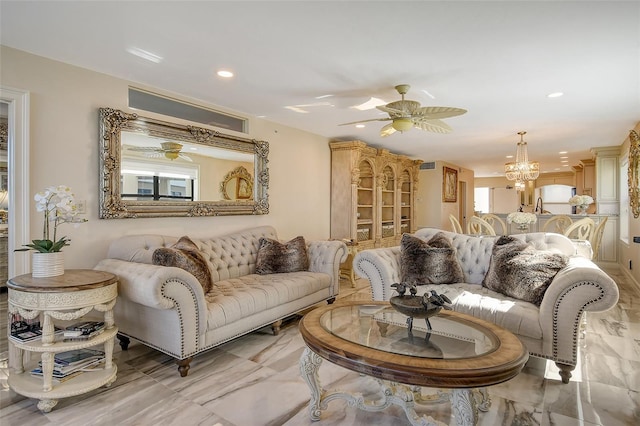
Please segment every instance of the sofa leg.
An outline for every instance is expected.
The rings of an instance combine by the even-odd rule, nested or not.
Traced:
[[[275,321],[277,322],[272,323],[271,328],[274,335],[275,336],[279,335],[280,329],[283,321],[281,320]]]
[[[176,359],[176,363],[178,366],[178,370],[180,374],[181,377],[186,377],[190,368],[190,362],[192,361],[193,357],[189,357],[181,360],[180,359]]]
[[[575,365],[569,365],[556,362],[556,366],[560,369],[559,373],[564,384],[568,384],[572,375],[571,372],[575,369]]]
[[[122,350],[124,351],[128,350],[128,346],[130,343],[130,339],[127,337],[123,335],[119,334],[117,334],[117,337],[119,341],[119,344]]]
[[[333,304],[335,302],[336,298],[334,297],[333,297],[327,300],[328,305],[329,304]]]

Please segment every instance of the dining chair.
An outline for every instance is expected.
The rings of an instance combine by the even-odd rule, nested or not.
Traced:
[[[496,233],[493,227],[486,221],[476,216],[472,216],[469,220],[467,224],[467,234],[474,235],[483,235],[496,236]]]
[[[600,245],[605,228],[605,225],[609,217],[603,217],[602,219],[595,229],[590,240],[594,256],[598,256],[599,245]]]
[[[450,214],[449,217],[452,227],[454,233],[457,233],[462,234],[463,232],[462,228],[457,218],[452,214]]]
[[[565,215],[556,215],[549,219],[543,226],[542,231],[545,232],[551,232],[560,234],[564,234],[567,229],[574,222],[569,216]]]
[[[591,241],[592,236],[595,229],[595,223],[592,219],[588,218],[584,218],[574,222],[568,227],[563,234],[571,239]]]
[[[497,235],[508,235],[508,230],[506,224],[500,217],[491,213],[480,216],[480,218],[487,222],[494,230]],[[500,231],[499,233],[496,227],[498,225],[500,225]]]

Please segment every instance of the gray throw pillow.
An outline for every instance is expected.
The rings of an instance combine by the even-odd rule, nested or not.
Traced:
[[[283,273],[305,271],[309,270],[309,260],[306,242],[302,236],[299,236],[285,243],[280,243],[279,241],[267,238],[260,238],[256,264],[256,274],[262,274]]]
[[[438,232],[427,242],[410,234],[403,234],[400,246],[400,279],[402,283],[418,285],[425,284],[447,284],[464,282],[464,275],[457,258],[456,251],[450,239],[444,233]]]
[[[205,295],[210,290],[212,283],[211,274],[206,260],[194,242],[188,236],[182,236],[172,247],[164,247],[156,249],[152,256],[152,264],[157,265],[171,267],[177,267],[186,271],[195,276],[202,286]]]
[[[509,236],[503,236],[496,240],[492,252],[489,268],[482,284],[492,290],[511,297],[529,302],[539,306],[548,287],[557,273],[567,265],[568,258],[561,254],[536,250],[532,245]]]

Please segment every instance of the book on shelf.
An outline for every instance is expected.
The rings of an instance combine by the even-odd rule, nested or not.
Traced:
[[[78,376],[82,374],[84,372],[82,371],[77,371],[63,376],[59,376],[53,375],[52,378],[52,382],[57,383],[62,383],[68,380]],[[41,369],[35,369],[31,371],[31,375],[34,377],[38,377],[42,378],[43,376]]]
[[[67,342],[80,341],[84,341],[89,340],[94,337],[104,332],[105,328],[101,328],[89,334],[84,334],[68,335],[65,331],[63,341]]]
[[[75,377],[85,372],[93,371],[101,369],[104,367],[104,358],[100,359],[95,359],[73,366],[60,366],[54,365],[52,375],[52,379],[62,382],[70,378]],[[30,371],[32,376],[37,377],[42,377],[43,373],[41,365]]]
[[[79,349],[56,353],[54,356],[54,363],[63,366],[71,366],[81,364],[88,360],[93,359],[103,359],[105,355],[103,351],[85,348]]]
[[[88,336],[96,332],[104,330],[105,326],[105,323],[101,321],[84,321],[69,326],[65,328],[64,333],[65,338],[69,337],[73,337]]]
[[[42,336],[42,330],[39,320],[25,320],[18,314],[12,314],[11,317],[10,336],[14,341],[23,342],[21,343],[40,340]],[[61,336],[64,332],[64,330],[54,326],[54,336]]]

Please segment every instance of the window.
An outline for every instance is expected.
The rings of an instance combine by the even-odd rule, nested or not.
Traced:
[[[490,213],[490,192],[488,187],[480,187],[474,189],[474,211],[479,211],[483,213]]]
[[[244,133],[247,133],[247,119],[238,117],[213,110],[203,107],[172,99],[134,88],[129,88],[129,107],[161,114],[168,116],[182,119]]]

